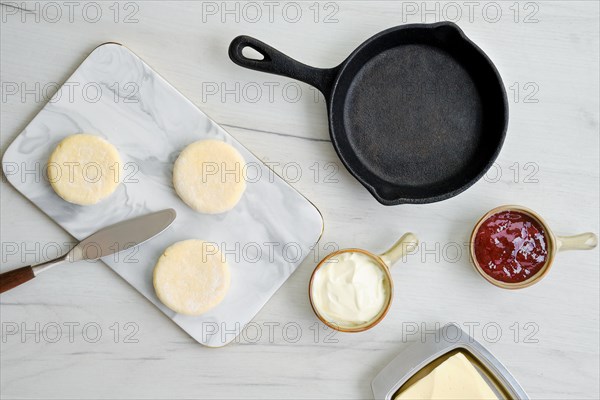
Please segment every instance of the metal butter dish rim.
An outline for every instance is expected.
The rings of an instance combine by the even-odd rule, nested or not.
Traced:
[[[416,343],[410,346],[393,359],[372,381],[371,386],[375,399],[384,399],[388,400],[415,374],[440,357],[455,350],[464,350],[477,360],[489,371],[511,398],[529,400],[529,397],[518,382],[500,361],[483,346],[465,332],[457,324],[449,324],[437,331],[434,340],[423,343]],[[460,334],[459,339],[449,341],[441,331],[453,326]]]

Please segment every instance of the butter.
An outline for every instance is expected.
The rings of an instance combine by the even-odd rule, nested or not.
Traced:
[[[480,400],[499,400],[487,382],[483,378],[470,361],[461,353],[457,353],[433,369],[430,373],[407,388],[397,395],[393,400],[418,400],[422,399],[467,400],[473,399]]]
[[[344,327],[354,327],[370,322],[378,316],[383,309],[387,301],[386,276],[380,265],[371,256],[358,252],[345,252],[328,259],[317,271],[312,284],[312,296],[313,304],[322,316],[329,321]]]

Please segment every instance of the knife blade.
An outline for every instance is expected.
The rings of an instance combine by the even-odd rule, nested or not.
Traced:
[[[167,209],[120,222],[110,226],[103,228],[81,241],[67,253],[55,259],[35,265],[23,267],[0,274],[0,294],[32,279],[40,273],[58,264],[65,262],[74,262],[82,260],[95,260],[130,248],[141,244],[157,235],[169,227],[176,217],[175,209]]]
[[[120,222],[102,229],[96,232],[83,240],[73,247],[66,257],[69,262],[73,262],[83,260],[93,260],[101,258],[141,244],[160,233],[169,226],[174,221],[176,214],[175,209],[168,209]]]

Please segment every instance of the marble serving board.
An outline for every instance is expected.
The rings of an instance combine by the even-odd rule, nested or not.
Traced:
[[[13,186],[77,239],[81,240],[102,227],[130,218],[166,208],[174,208],[177,212],[177,219],[165,232],[135,249],[125,251],[102,260],[197,341],[211,347],[223,346],[234,339],[299,265],[319,239],[323,229],[323,221],[320,213],[309,201],[275,174],[256,157],[207,116],[126,47],[115,43],[107,43],[96,48],[8,148],[2,160],[5,175]],[[194,317],[177,314],[164,306],[155,295],[152,282],[153,267],[164,249],[176,241],[195,238],[215,243],[221,248],[231,269],[231,287],[225,299],[215,308],[202,316]],[[183,203],[174,191],[172,183],[172,166],[181,150],[188,144],[201,139],[220,139],[232,145],[241,152],[248,166],[247,188],[240,203],[231,211],[218,215],[198,214]],[[93,206],[79,206],[66,202],[55,194],[48,182],[45,169],[48,158],[58,142],[67,136],[83,132],[99,135],[115,145],[121,156],[123,165],[122,182],[110,197]]]

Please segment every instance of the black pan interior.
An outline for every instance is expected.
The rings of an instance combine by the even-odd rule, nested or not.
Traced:
[[[345,164],[384,204],[396,204],[404,202],[424,203],[442,200],[460,193],[482,176],[494,160],[502,144],[507,123],[506,97],[502,82],[488,58],[456,29],[446,26],[431,29],[407,28],[385,32],[367,41],[348,59],[333,90],[330,106],[332,137]]]

